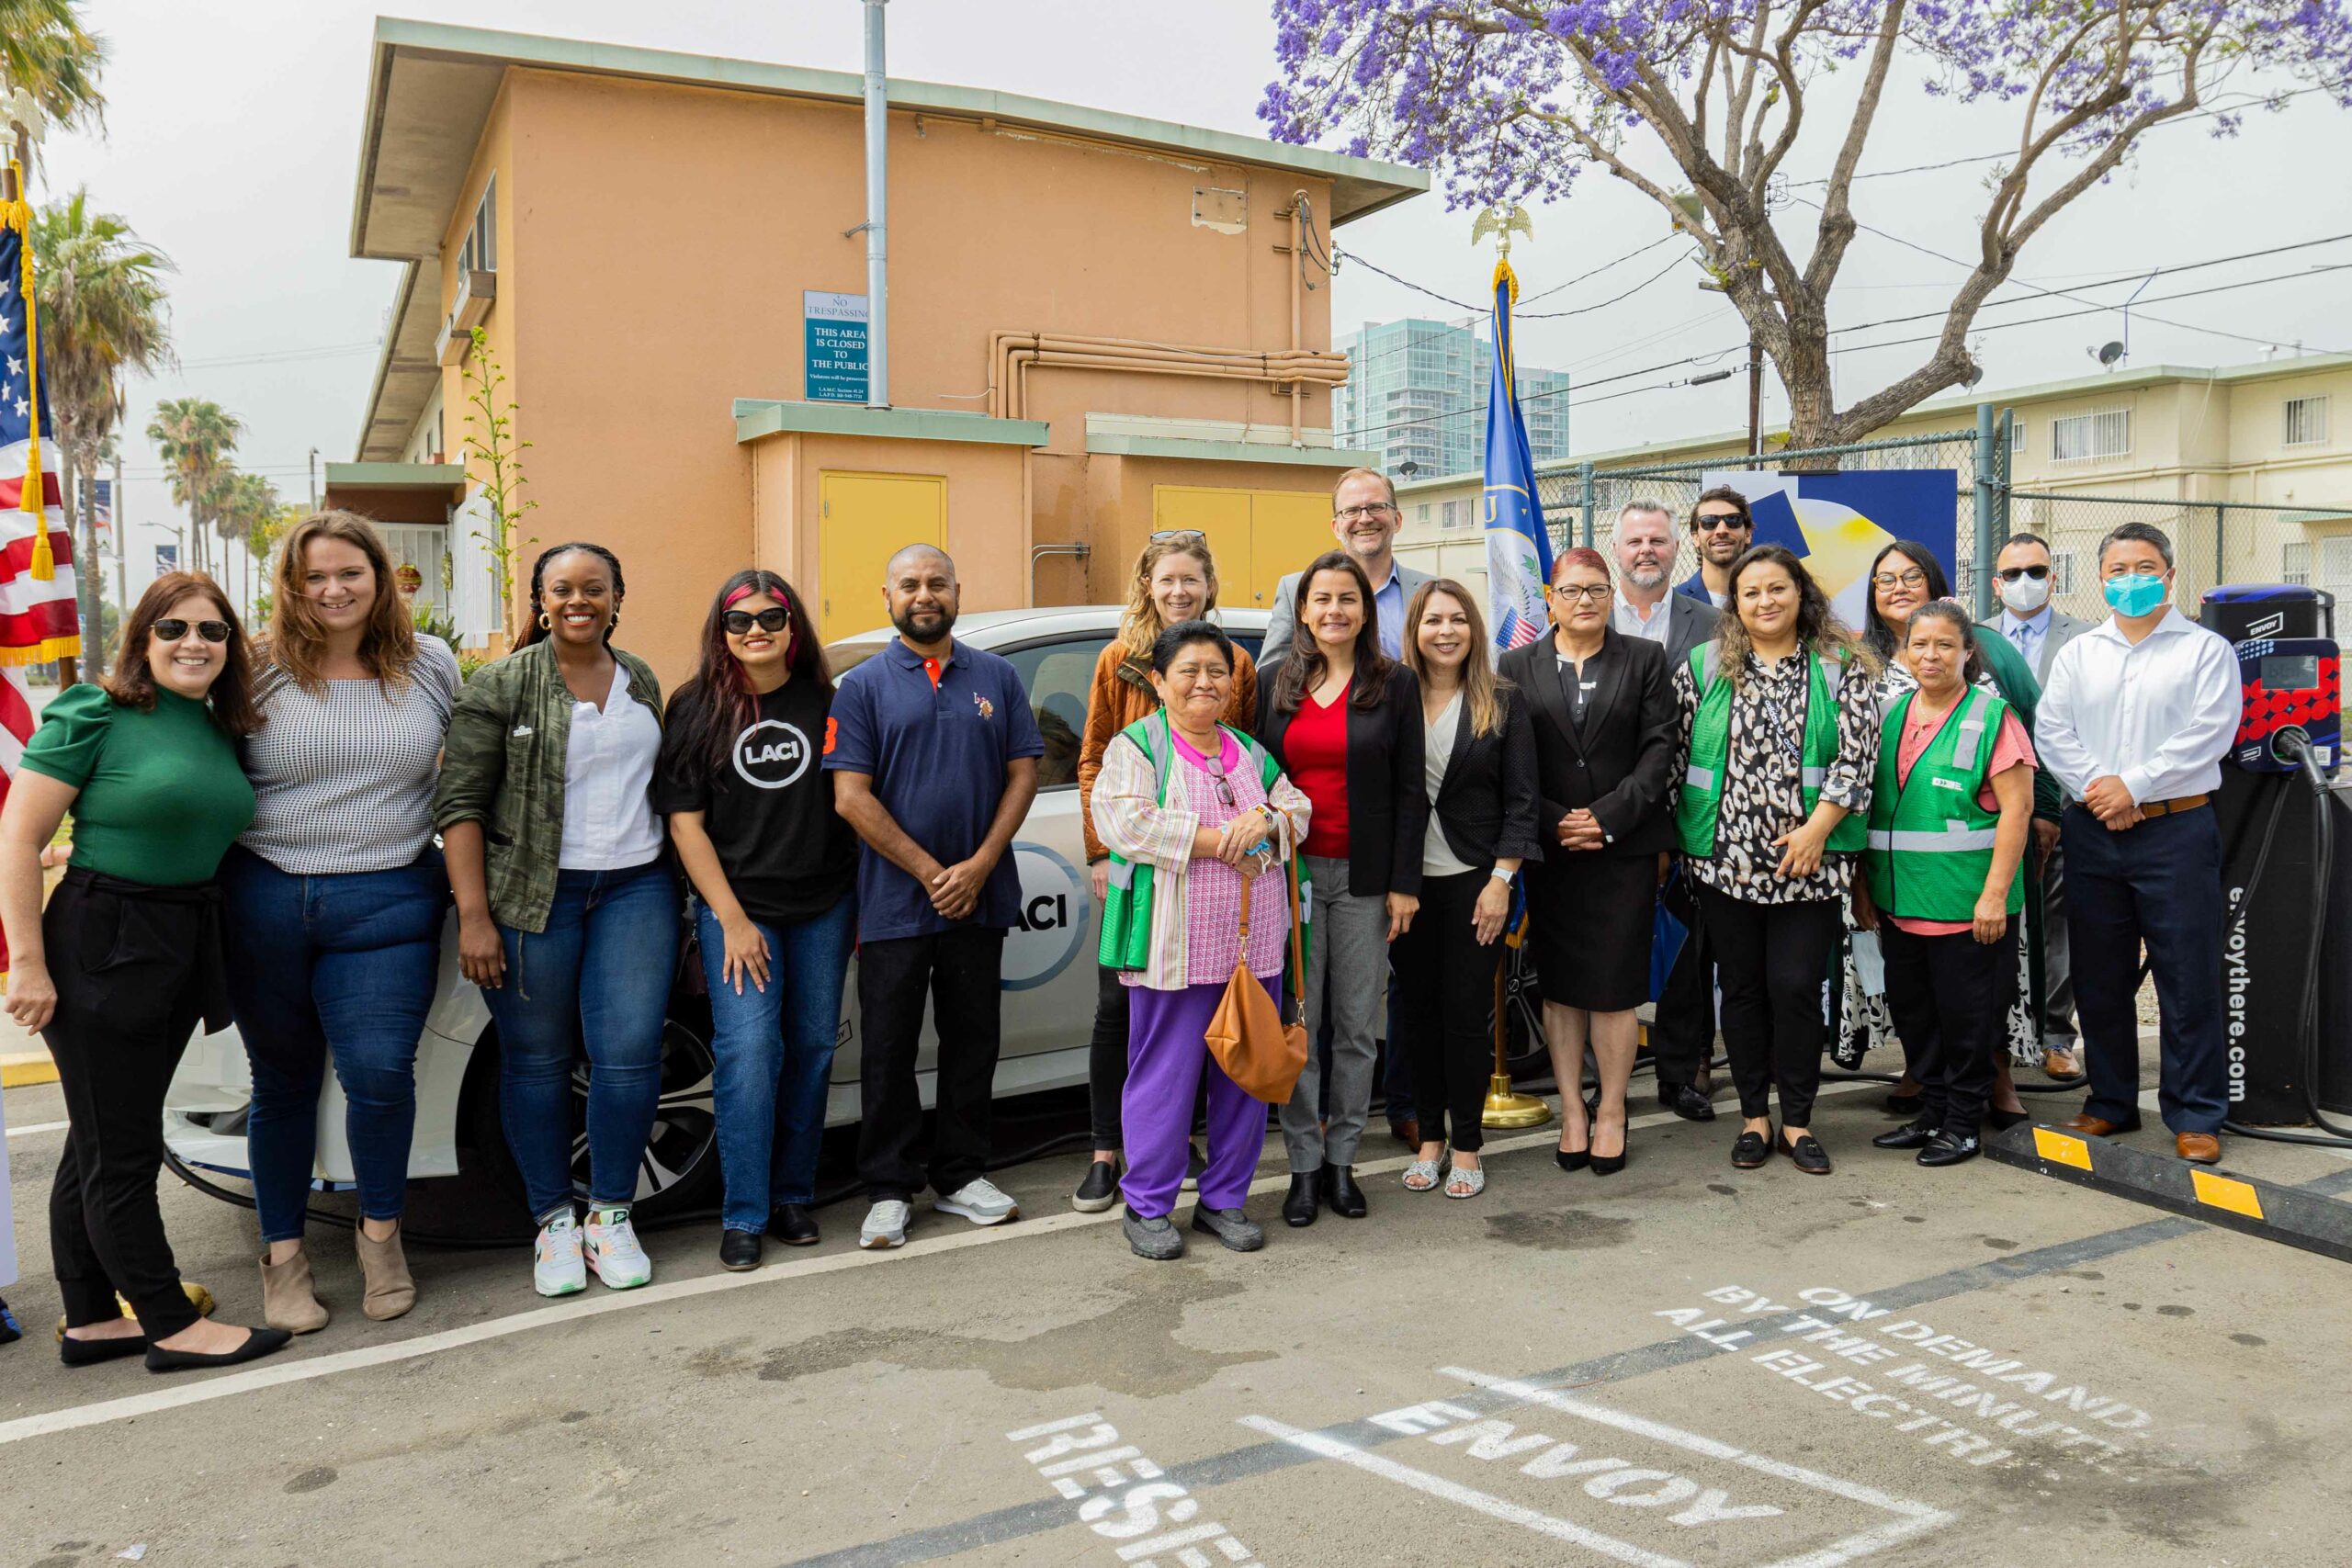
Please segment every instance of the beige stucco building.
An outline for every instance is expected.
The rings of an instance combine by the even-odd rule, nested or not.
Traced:
[[[814,396],[816,326],[865,289],[861,80],[850,74],[383,19],[377,24],[350,238],[352,254],[406,263],[353,463],[329,466],[329,497],[382,519],[467,635],[491,634],[501,621],[487,554],[482,463],[468,455],[469,328],[480,326],[503,375],[527,480],[519,560],[560,539],[592,538],[618,551],[628,578],[627,640],[671,680],[682,674],[709,595],[726,573],[752,563],[783,572],[801,589],[831,636],[879,624],[882,561],[899,544],[931,538],[956,556],[969,609],[1117,599],[1131,558],[1155,527],[1200,526],[1212,537],[1229,604],[1265,604],[1276,577],[1327,543],[1330,481],[1363,455],[1333,449],[1329,410],[1346,361],[1330,351],[1329,289],[1316,259],[1334,227],[1427,189],[1420,171],[1075,106],[894,79],[888,87],[890,409]]]
[[[2013,412],[2010,487],[2022,493],[2012,502],[2010,526],[2052,537],[2062,593],[2092,600],[2090,554],[2105,529],[2137,513],[2090,497],[2147,502],[2148,515],[2178,533],[2186,580],[2199,588],[2217,581],[2301,581],[2352,595],[2352,355],[2310,355],[2215,368],[2161,366],[1944,399],[1922,406],[1872,435],[1876,441],[1973,428],[1979,401]],[[1462,578],[1484,593],[1484,546],[1477,530],[1481,477],[1476,473],[1416,479],[1398,483],[1406,521],[1398,552],[1419,568]],[[1736,460],[1746,448],[1746,433],[1736,430],[1576,457],[1602,470],[1719,457]],[[2263,508],[2216,513],[2214,502]],[[2213,572],[2215,537],[2222,541],[2220,574]],[[1767,431],[1768,453],[1786,433]],[[1604,538],[1611,518],[1604,512],[1596,530]],[[1555,527],[1566,520],[1554,508],[1546,517]]]

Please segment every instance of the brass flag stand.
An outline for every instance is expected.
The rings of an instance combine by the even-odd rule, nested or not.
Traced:
[[[1496,969],[1494,1020],[1495,1042],[1494,1069],[1481,1117],[1482,1126],[1502,1129],[1532,1128],[1550,1122],[1553,1113],[1548,1104],[1539,1097],[1514,1092],[1506,1058],[1507,1021],[1502,963]],[[1506,936],[1507,946],[1514,950],[1520,947],[1524,928],[1523,919],[1521,927]]]

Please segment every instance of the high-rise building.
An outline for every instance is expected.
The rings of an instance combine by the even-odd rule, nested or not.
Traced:
[[[1476,470],[1483,463],[1485,413],[1492,361],[1492,344],[1470,323],[1408,319],[1367,325],[1335,344],[1351,357],[1351,380],[1334,394],[1333,423],[1340,446],[1381,452],[1383,470],[1395,474],[1409,461],[1420,476],[1444,475]],[[1517,389],[1537,464],[1566,458],[1569,436],[1566,373],[1521,365],[1516,369]]]

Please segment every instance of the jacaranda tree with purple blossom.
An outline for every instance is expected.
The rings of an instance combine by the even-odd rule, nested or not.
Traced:
[[[2344,0],[1273,0],[1281,73],[1260,109],[1278,138],[1300,143],[1342,138],[1351,152],[1394,157],[1441,172],[1451,208],[1566,197],[1585,168],[1596,166],[1645,194],[1686,233],[1774,367],[1788,397],[1793,446],[1854,441],[1975,372],[1965,337],[1980,305],[2010,274],[2023,247],[2061,209],[2119,168],[2151,128],[2209,107],[2222,86],[2275,96],[2283,82],[2320,85],[2352,107],[2352,17]],[[1913,371],[1841,409],[1833,405],[1828,366],[1828,299],[1857,227],[1849,192],[1889,89],[1917,90],[1982,105],[1991,135],[2014,137],[2015,151],[1985,182],[1973,269],[1954,291],[1934,346]],[[1776,228],[1772,213],[1792,167],[1826,173],[1817,213]],[[1679,168],[1679,183],[1644,172],[1661,166],[1644,144]],[[2226,134],[2242,107],[2211,116]]]

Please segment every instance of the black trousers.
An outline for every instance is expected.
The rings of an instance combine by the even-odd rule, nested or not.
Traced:
[[[1723,993],[1723,1030],[1730,1069],[1747,1120],[1768,1116],[1770,1094],[1777,1088],[1783,1124],[1808,1128],[1819,1082],[1826,1033],[1824,990],[1842,928],[1839,906],[1834,899],[1766,905],[1746,902],[1702,886],[1699,895]]]
[[[1981,1132],[2004,1043],[2007,1012],[2015,994],[2017,953],[2015,924],[2007,940],[1989,945],[1978,942],[1971,931],[1937,936],[1905,932],[1882,915],[1878,933],[1884,962],[1887,1003],[1905,1051],[1906,1068],[1921,1087],[1923,1121],[1958,1137],[1973,1137]]]
[[[50,900],[42,923],[46,958],[58,995],[57,1010],[41,1034],[56,1064],[70,1125],[50,1196],[51,1259],[70,1326],[115,1319],[119,1291],[151,1339],[168,1337],[194,1325],[198,1316],[185,1294],[161,1216],[156,1186],[164,1151],[162,1120],[168,1085],[220,977],[217,923],[187,889],[159,890],[163,897],[142,897],[128,884],[71,871]]]
[[[1004,929],[966,926],[944,932],[861,943],[858,953],[862,1116],[858,1155],[859,1173],[872,1201],[910,1200],[928,1184],[944,1196],[985,1174],[990,1142],[993,1078],[1001,1049],[1001,972]],[[922,1116],[916,1069],[927,995],[938,1037],[933,1146],[927,1162],[919,1156]]]
[[[1129,1018],[1126,987],[1120,983],[1117,970],[1098,964],[1098,1003],[1090,1042],[1089,1063],[1090,1116],[1093,1148],[1118,1150],[1123,1148],[1122,1098],[1128,1067]]]
[[[1692,880],[1678,866],[1660,898],[1668,912],[1686,927],[1687,936],[1670,969],[1656,1008],[1650,1043],[1657,1081],[1661,1089],[1675,1085],[1694,1086],[1708,1079],[1715,1033],[1714,966],[1702,910],[1694,896]]]
[[[1475,871],[1423,879],[1419,912],[1409,929],[1391,944],[1396,998],[1390,1046],[1408,1056],[1423,1142],[1445,1140],[1461,1152],[1476,1152],[1483,1145],[1482,1113],[1492,1071],[1491,1016],[1502,943],[1478,944],[1471,920],[1476,900],[1491,878],[1485,873]]]

